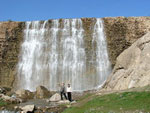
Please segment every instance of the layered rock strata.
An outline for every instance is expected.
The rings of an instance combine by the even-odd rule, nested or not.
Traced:
[[[20,42],[22,41],[23,33],[22,31],[24,24],[23,22],[0,22],[0,86],[3,86],[12,87],[13,84],[15,79],[16,71],[15,69],[18,61],[18,57],[20,48]]]

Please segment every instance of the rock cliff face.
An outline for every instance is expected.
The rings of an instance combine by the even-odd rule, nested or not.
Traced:
[[[109,17],[107,18],[103,18],[104,22],[105,31],[107,40],[107,44],[109,53],[109,57],[113,67],[115,66],[114,70],[112,75],[113,75],[115,70],[117,69],[116,58],[126,49],[130,46],[138,39],[143,36],[148,32],[150,31],[150,17],[127,17],[129,18],[123,17],[117,17],[111,18],[113,17]],[[10,87],[13,85],[15,78],[16,74],[16,70],[15,70],[19,55],[20,45],[21,42],[23,38],[23,36],[24,22],[0,22],[0,86],[6,86]],[[97,19],[91,18],[82,18],[83,26],[85,30],[86,34],[84,39],[86,43],[85,47],[89,49],[86,51],[90,51],[90,46],[89,46],[91,42],[90,38],[92,33],[91,34],[91,29],[93,29],[93,26],[96,20]],[[113,85],[114,88],[108,88],[109,89],[125,89],[120,86],[116,87],[116,85]],[[126,88],[129,86],[127,85],[124,87]],[[58,20],[61,22],[63,19]]]
[[[12,86],[15,79],[15,73],[16,75],[15,68],[18,61],[18,55],[20,46],[20,42],[21,42],[23,35],[22,37],[23,32],[22,31],[23,27],[23,23],[21,22],[0,22],[0,86],[6,86],[10,87]]]
[[[150,17],[113,17],[115,18],[107,17],[109,18],[104,18],[105,31],[107,39],[107,43],[109,54],[109,56],[113,67],[115,65],[117,56],[127,48],[138,39],[144,35],[149,31],[150,31]]]
[[[127,49],[122,53],[121,53],[117,59],[116,64],[114,68],[112,73],[105,84],[104,89],[109,90],[122,90],[130,88],[137,87],[145,86],[150,84],[150,32],[149,32],[141,38],[136,41],[136,42],[132,44],[132,46]]]

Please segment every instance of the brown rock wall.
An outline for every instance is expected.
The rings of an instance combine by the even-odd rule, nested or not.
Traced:
[[[0,86],[3,86],[12,87],[13,83],[13,82],[15,79],[16,70],[15,70],[17,62],[18,62],[18,58],[20,46],[20,42],[22,41],[23,34],[22,30],[24,25],[23,24],[25,23],[21,22],[0,22]]]
[[[105,31],[107,39],[107,43],[109,54],[110,59],[112,63],[112,66],[114,66],[116,62],[116,59],[120,54],[122,52],[126,49],[133,43],[138,39],[144,35],[149,31],[150,31],[150,17],[106,17],[108,18],[103,18],[105,27]]]

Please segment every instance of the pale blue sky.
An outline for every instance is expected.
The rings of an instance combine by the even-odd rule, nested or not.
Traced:
[[[5,21],[10,19],[14,21],[43,20],[53,19],[62,18],[71,18],[90,17],[109,17],[124,16],[128,17],[129,16],[150,16],[150,0],[0,0],[0,21]]]

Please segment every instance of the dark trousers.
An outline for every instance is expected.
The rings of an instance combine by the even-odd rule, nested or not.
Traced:
[[[62,92],[60,92],[61,96],[61,100],[63,100],[63,94],[64,96],[67,101],[67,98],[66,93]]]
[[[71,92],[67,92],[69,102],[70,101],[71,102],[72,101],[72,97]]]

